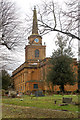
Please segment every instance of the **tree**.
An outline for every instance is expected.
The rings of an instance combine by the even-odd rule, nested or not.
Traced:
[[[78,4],[79,2],[79,0],[75,1],[77,0],[70,0],[65,3],[62,4],[65,4],[65,7],[62,8],[60,5],[52,0],[48,1],[43,1],[43,3],[40,3],[42,4],[37,6],[38,10],[38,22],[39,30],[40,34],[44,35],[55,31],[55,32],[59,32],[68,36],[72,39],[75,39],[80,40],[80,38],[79,33],[78,35],[79,29],[77,28],[80,28],[80,4]],[[28,16],[27,14],[26,20],[29,26],[27,26],[28,33],[29,32],[31,31],[30,27],[31,29],[31,23],[30,21],[32,20],[29,14],[29,16]]]
[[[21,22],[19,16],[20,18],[18,11],[18,10],[15,3],[14,3],[9,0],[5,1],[7,0],[0,0],[0,46],[7,46],[5,47],[9,49],[9,50],[13,48],[14,46],[16,47],[19,43],[20,45],[20,39],[22,38],[21,36],[23,32],[21,31],[23,31],[21,27]]]
[[[42,10],[40,6],[39,11],[38,13],[40,17],[39,16],[38,22],[39,20],[39,25],[40,31],[41,33],[46,34],[53,31],[59,32],[69,36],[70,38],[75,39],[73,38],[80,40],[80,36],[79,38],[78,33],[79,24],[78,23],[80,22],[79,18],[80,14],[80,10],[77,8],[79,8],[78,6],[79,0],[78,1],[74,0],[72,1],[70,0],[70,1],[66,3],[66,8],[65,10],[61,8],[58,4],[59,3],[54,3],[53,0],[48,2],[47,1],[43,3],[42,8]]]
[[[64,40],[64,38],[58,34],[57,38],[58,40],[56,42],[58,46],[58,49],[54,51],[50,61],[50,62],[52,66],[48,69],[50,69],[47,75],[47,81],[52,83],[53,87],[55,85],[60,85],[60,89],[63,93],[64,91],[64,85],[68,84],[72,85],[74,84],[76,80],[76,76],[75,72],[73,68],[73,60],[71,56],[73,56],[72,51],[71,53],[71,48],[66,48],[66,40]]]
[[[78,89],[80,89],[80,62],[79,60],[78,67]]]
[[[13,65],[11,65],[16,63],[17,64],[19,61],[20,63],[19,58],[18,60],[16,56],[19,56],[20,57],[21,50],[23,51],[25,43],[24,29],[23,22],[24,22],[22,18],[21,19],[20,11],[19,13],[20,9],[17,7],[16,3],[11,0],[0,0],[0,60],[1,64],[0,65],[0,69],[12,70],[13,69]],[[13,62],[16,60],[18,62]]]
[[[10,86],[12,81],[11,82],[11,77],[8,73],[7,71],[3,70],[2,71],[2,89],[3,89],[7,90],[9,86]]]

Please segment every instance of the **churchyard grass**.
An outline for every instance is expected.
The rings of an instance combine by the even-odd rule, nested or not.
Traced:
[[[74,102],[78,103],[79,96],[75,95],[63,95],[65,96],[60,95],[56,95],[40,97],[33,97],[25,95],[20,98],[13,98],[3,97],[2,100],[3,103],[2,108],[2,114],[3,118],[70,118],[74,119],[72,118],[77,118],[79,117],[79,113],[77,112],[78,110],[78,105],[73,104]],[[72,103],[69,104],[64,106],[60,106],[61,103],[62,105],[62,99],[63,97],[67,97],[70,98],[71,96],[72,100]],[[57,101],[55,105],[55,100]]]
[[[20,106],[32,107],[41,108],[47,109],[62,110],[71,111],[75,112],[78,111],[78,105],[73,104],[76,103],[80,102],[78,100],[78,98],[80,96],[74,95],[63,95],[65,96],[59,95],[46,96],[42,97],[32,97],[32,100],[30,96],[25,95],[20,98],[11,98],[3,97],[2,102],[6,104],[10,104]],[[71,97],[72,99],[72,103],[69,104],[64,106],[60,106],[61,103],[62,105],[62,98],[64,97]],[[56,99],[56,103],[55,105],[55,101]]]

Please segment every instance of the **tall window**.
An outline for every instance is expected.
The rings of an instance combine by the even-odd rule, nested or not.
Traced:
[[[39,50],[37,48],[35,51],[35,57],[39,57]]]

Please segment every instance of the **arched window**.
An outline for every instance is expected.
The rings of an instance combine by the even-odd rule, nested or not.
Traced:
[[[37,48],[35,51],[35,57],[39,57],[39,50]]]

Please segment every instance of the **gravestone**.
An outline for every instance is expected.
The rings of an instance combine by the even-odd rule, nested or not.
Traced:
[[[44,96],[43,93],[44,92],[40,90],[35,92],[35,96],[38,97]]]
[[[62,102],[65,103],[71,103],[72,102],[72,98],[64,98],[63,96]]]

